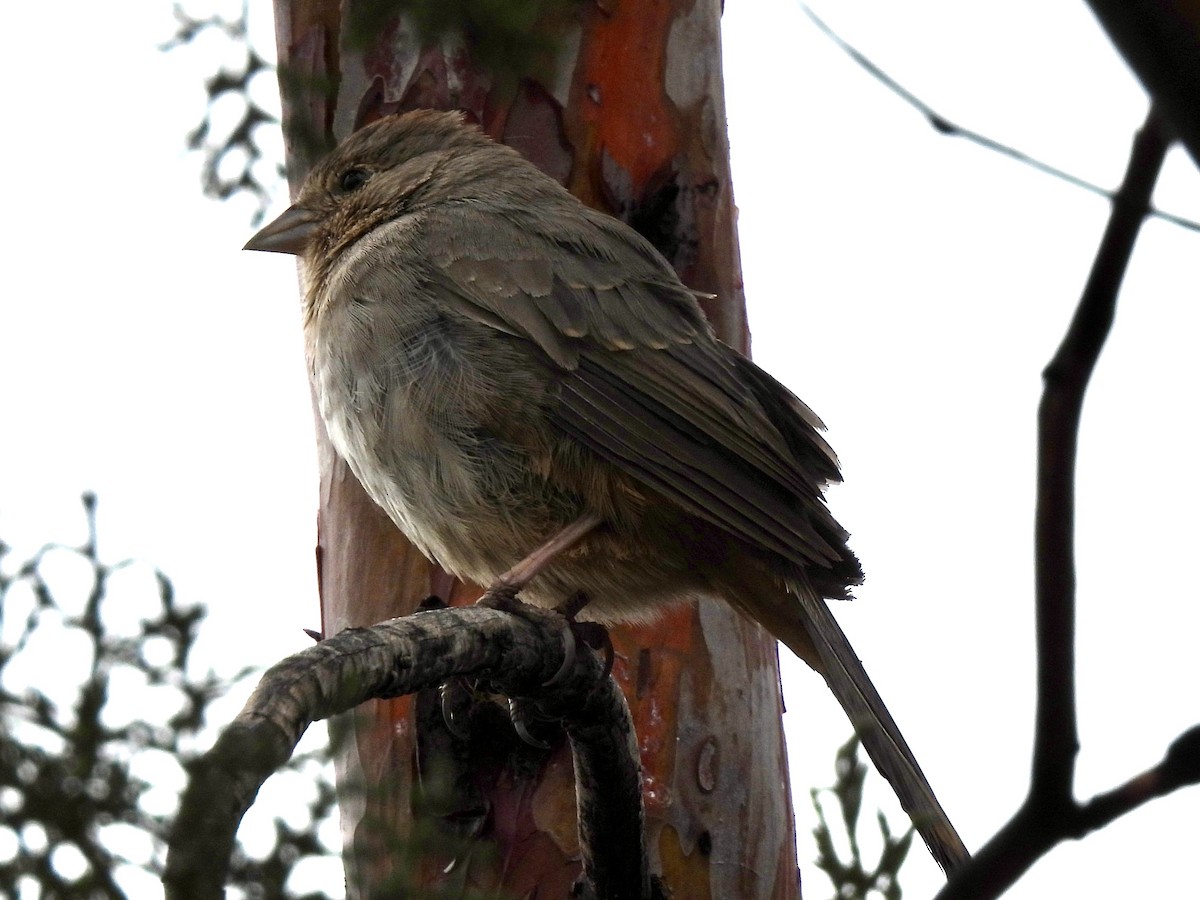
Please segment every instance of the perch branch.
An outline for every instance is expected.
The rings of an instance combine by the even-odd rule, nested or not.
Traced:
[[[579,650],[573,666],[549,690],[543,687],[564,661],[563,618],[543,610],[523,606],[519,615],[478,606],[421,612],[365,629],[350,629],[279,662],[266,673],[243,710],[194,768],[171,834],[164,880],[168,898],[221,898],[237,827],[265,779],[289,757],[308,724],[347,710],[367,700],[413,693],[459,675],[476,679],[487,691],[536,700],[541,712],[563,720],[575,764],[585,896],[598,899],[648,897],[649,887],[637,747],[630,715],[621,692],[596,654]]]
[[[1074,659],[1075,597],[1074,531],[1074,480],[1079,426],[1086,387],[1112,325],[1118,292],[1170,141],[1169,131],[1157,108],[1152,108],[1136,137],[1123,183],[1113,200],[1113,208],[1085,289],[1063,342],[1044,373],[1045,387],[1039,411],[1038,496],[1036,518],[1036,595],[1038,690],[1034,754],[1029,795],[1011,819],[937,895],[938,900],[979,900],[998,896],[1020,878],[1030,865],[1065,838],[1077,838],[1154,797],[1196,781],[1200,774],[1200,728],[1190,731],[1175,741],[1161,765],[1082,806],[1073,797],[1075,762],[1079,747],[1075,702]]]

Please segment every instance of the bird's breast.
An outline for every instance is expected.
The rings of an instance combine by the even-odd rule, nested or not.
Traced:
[[[330,304],[310,323],[307,346],[320,412],[332,443],[372,498],[426,555],[460,575],[481,581],[503,572],[564,515],[563,502],[536,472],[537,434],[542,421],[541,400],[548,387],[510,336],[454,315],[433,303],[387,298],[378,302]]]

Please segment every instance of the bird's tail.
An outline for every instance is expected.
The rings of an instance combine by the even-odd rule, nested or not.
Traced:
[[[809,590],[800,590],[783,595],[777,588],[764,603],[761,593],[749,603],[743,594],[739,603],[752,618],[756,619],[809,665],[822,674],[853,725],[863,745],[878,770],[887,779],[937,863],[949,874],[969,858],[969,853],[943,809],[899,729],[825,601]]]

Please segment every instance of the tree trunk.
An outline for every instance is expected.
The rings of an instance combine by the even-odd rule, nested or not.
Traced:
[[[690,287],[717,296],[703,305],[722,339],[745,351],[748,341],[735,230],[721,73],[718,0],[542,0],[524,27],[476,21],[439,35],[420,34],[400,6],[431,16],[429,4],[275,0],[285,128],[293,190],[321,149],[381,115],[419,107],[462,108],[496,139],[511,144],[590,204],[631,222],[663,252]],[[799,894],[793,819],[780,720],[781,702],[775,641],[721,603],[672,610],[652,627],[612,629],[616,675],[628,698],[639,735],[651,865],[672,897],[797,898]],[[510,896],[566,897],[579,869],[571,763],[561,738],[546,752],[522,744],[494,705],[476,706],[465,740],[447,731],[436,696],[372,702],[338,728],[339,782],[351,896],[422,890],[502,887]],[[367,496],[332,449],[318,421],[321,468],[318,562],[324,630],[327,634],[405,614],[431,592],[467,603],[479,589],[454,583],[418,555]],[[511,1],[509,13],[519,16],[534,3]]]

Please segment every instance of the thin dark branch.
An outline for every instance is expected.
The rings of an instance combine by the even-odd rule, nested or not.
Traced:
[[[485,691],[536,700],[542,713],[563,720],[575,761],[585,896],[605,900],[650,896],[637,749],[631,717],[620,690],[594,653],[581,647],[566,675],[555,675],[565,658],[562,617],[529,607],[518,615],[481,607],[421,612],[365,629],[349,629],[271,667],[235,721],[224,731],[213,748],[195,765],[172,831],[164,880],[168,898],[221,898],[236,827],[265,779],[289,757],[308,724],[348,710],[369,699],[399,696],[439,685],[454,676],[472,677]]]
[[[1195,726],[1173,742],[1163,760],[1156,766],[1130,780],[1116,789],[1096,796],[1080,809],[1080,835],[1103,827],[1115,819],[1158,797],[1163,796],[1182,787],[1200,783],[1200,726]]]
[[[1009,145],[1004,144],[971,129],[958,125],[939,113],[928,104],[896,81],[869,58],[839,35],[810,8],[801,2],[799,7],[822,33],[873,78],[921,114],[935,130],[943,134],[962,138],[1089,192],[1115,201],[1117,195],[1110,190],[1031,156]],[[1146,208],[1147,214],[1189,230],[1200,231],[1200,222],[1159,210],[1152,206],[1148,196]]]
[[[1135,140],[1123,184],[1114,200],[1112,212],[1074,317],[1061,344],[1043,374],[1045,385],[1038,416],[1039,439],[1035,551],[1038,636],[1038,702],[1031,792],[1057,808],[1073,803],[1071,795],[1078,741],[1075,706],[1074,659],[1075,564],[1074,557],[1074,489],[1078,434],[1086,388],[1113,323],[1119,289],[1170,141],[1158,110],[1153,107]]]
[[[1075,585],[1074,544],[1074,483],[1078,433],[1086,387],[1112,325],[1118,292],[1170,140],[1167,125],[1153,107],[1135,140],[1128,167],[1079,304],[1063,342],[1044,373],[1045,387],[1039,413],[1038,493],[1036,531],[1038,690],[1035,741],[1030,791],[1020,810],[937,895],[940,900],[981,900],[1001,895],[1039,858],[1064,839],[1077,838],[1152,798],[1200,779],[1200,729],[1193,729],[1175,742],[1161,765],[1082,807],[1073,798],[1074,765],[1079,746],[1075,707],[1074,656]]]

